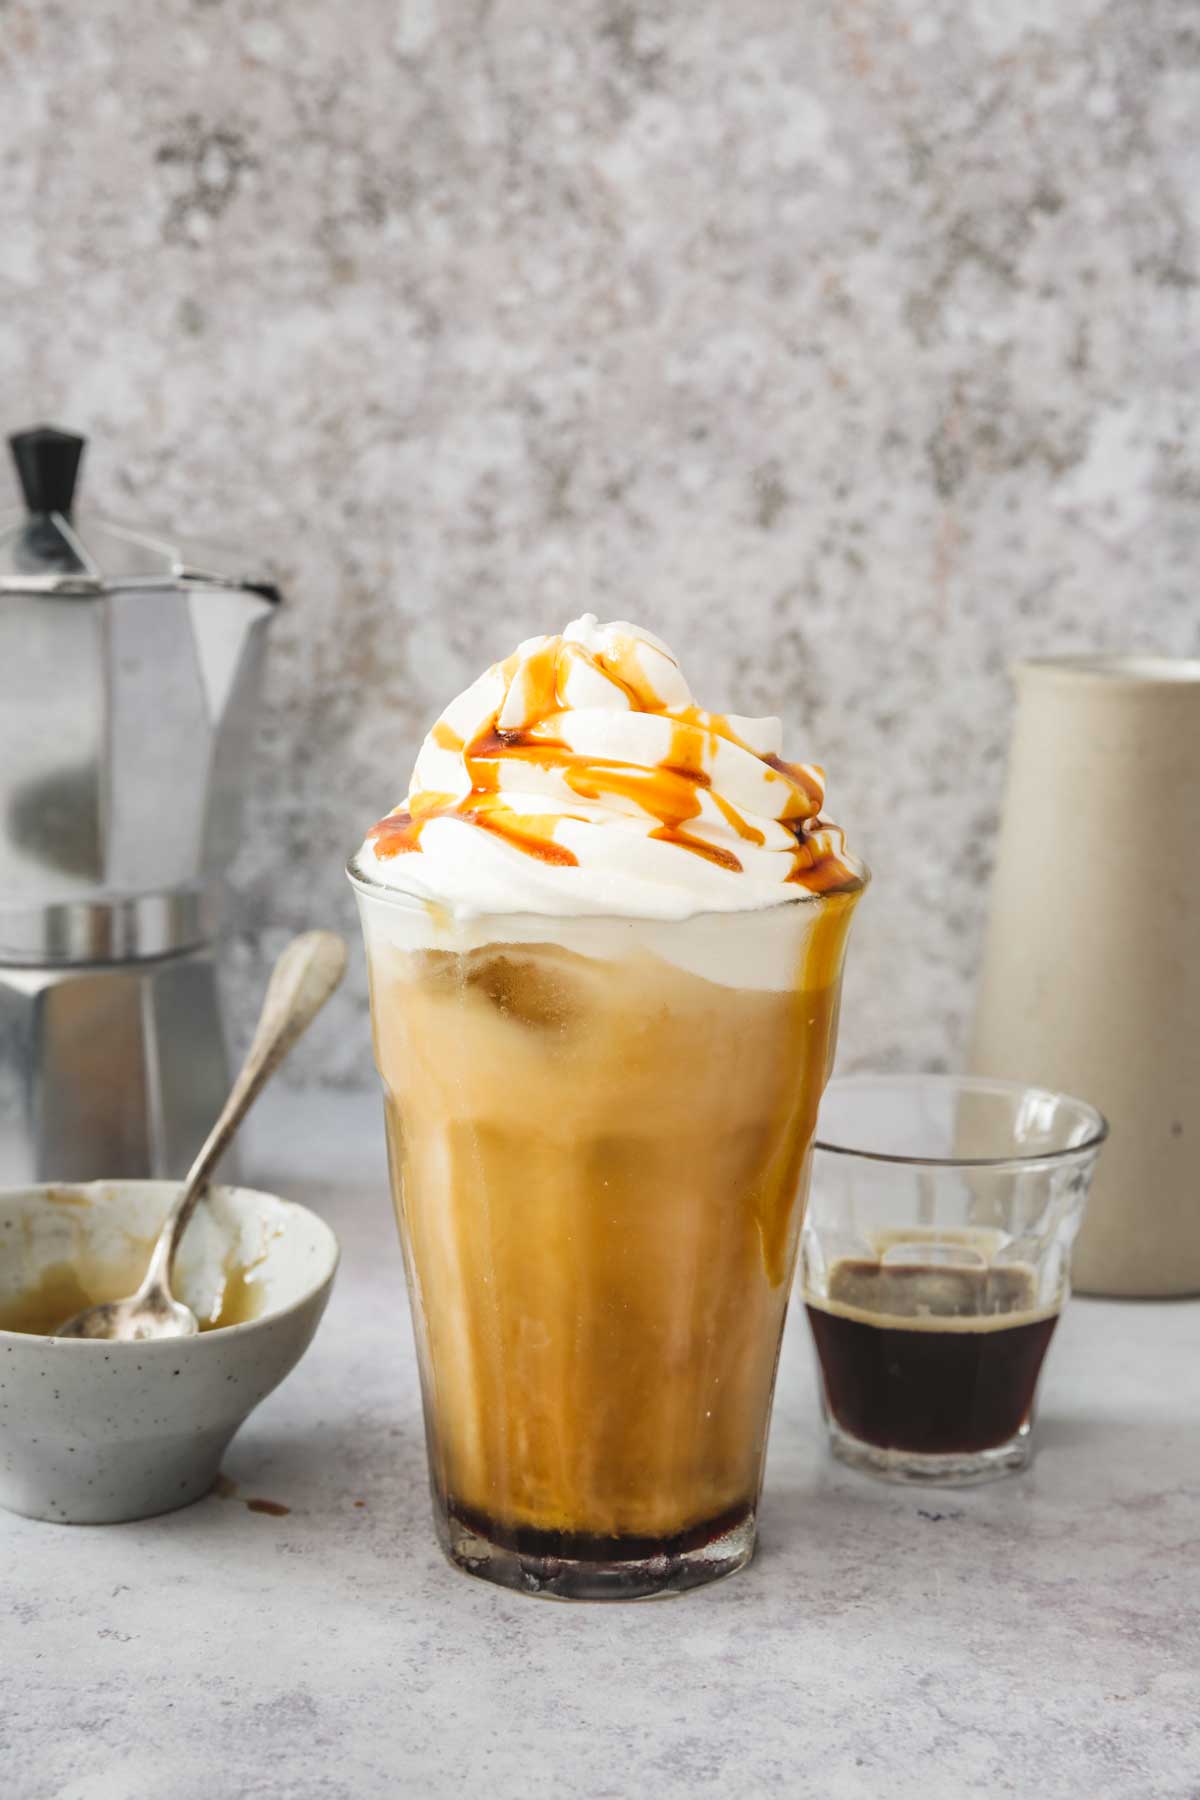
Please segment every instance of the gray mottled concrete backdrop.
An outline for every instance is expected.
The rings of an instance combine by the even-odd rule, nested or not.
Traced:
[[[87,490],[105,508],[257,541],[285,584],[246,846],[236,868],[230,965],[243,1032],[269,951],[293,925],[353,918],[340,864],[365,824],[400,797],[422,725],[489,658],[584,607],[646,621],[681,649],[698,695],[711,705],[784,713],[792,753],[828,764],[833,809],[876,868],[846,1005],[846,1055],[935,1064],[957,1056],[970,1003],[1008,724],[1007,662],[1021,653],[1096,646],[1199,650],[1200,436],[1195,410],[1200,200],[1200,21],[1190,0],[853,0],[799,7],[791,0],[572,0],[257,0],[6,0],[0,7],[0,364],[4,427],[46,417],[93,434]],[[358,1083],[369,1074],[362,969],[304,1053],[296,1077]]]

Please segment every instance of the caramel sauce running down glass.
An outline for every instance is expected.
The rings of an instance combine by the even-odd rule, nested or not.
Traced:
[[[459,925],[440,910],[375,883],[351,863],[368,952],[375,1051],[385,1093],[392,1186],[406,1264],[421,1377],[435,1519],[441,1545],[456,1566],[517,1590],[567,1598],[634,1598],[680,1591],[739,1569],[751,1558],[776,1366],[806,1193],[809,1143],[833,1054],[845,937],[864,882],[855,876],[836,892],[804,891],[772,908],[663,923],[617,918],[490,917]],[[739,987],[727,979],[748,959],[771,984]]]

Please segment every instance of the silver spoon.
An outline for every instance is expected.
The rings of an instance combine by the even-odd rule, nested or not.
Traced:
[[[190,1169],[183,1188],[160,1229],[145,1278],[136,1293],[127,1298],[92,1306],[66,1320],[54,1336],[127,1341],[195,1335],[200,1327],[191,1309],[171,1296],[170,1278],[176,1252],[210,1175],[263,1086],[338,985],[345,969],[347,952],[344,940],[333,931],[315,930],[295,938],[280,956],[272,973],[251,1047],[218,1119]]]

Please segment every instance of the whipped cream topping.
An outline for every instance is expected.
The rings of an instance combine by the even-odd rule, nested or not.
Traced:
[[[501,912],[677,919],[701,912],[757,910],[814,893],[859,886],[861,868],[845,851],[840,828],[823,819],[824,773],[815,765],[784,762],[780,721],[709,713],[696,706],[674,655],[657,637],[626,622],[603,624],[586,614],[557,635],[531,638],[486,672],[446,708],[420,749],[407,799],[369,831],[351,872],[463,916]]]

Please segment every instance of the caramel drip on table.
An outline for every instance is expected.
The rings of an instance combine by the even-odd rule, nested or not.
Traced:
[[[713,739],[723,739],[757,755],[723,716],[692,705],[666,710],[643,672],[634,639],[620,639],[615,649],[602,655],[572,644],[572,654],[623,691],[634,711],[659,714],[671,720],[671,738],[666,759],[652,768],[574,752],[553,732],[550,722],[562,712],[565,698],[559,685],[561,640],[554,639],[523,661],[515,652],[498,666],[508,689],[518,680],[526,723],[516,730],[499,726],[502,705],[471,741],[465,742],[442,720],[435,725],[430,738],[441,750],[460,752],[471,787],[466,796],[424,792],[377,823],[368,835],[380,860],[419,849],[422,828],[431,817],[448,816],[469,822],[547,864],[577,867],[577,856],[553,838],[561,813],[518,814],[505,800],[499,775],[503,763],[525,762],[559,770],[568,787],[582,799],[598,801],[609,795],[629,801],[657,823],[649,837],[673,844],[735,873],[744,866],[733,850],[709,842],[686,827],[701,814],[704,790],[738,838],[749,845],[763,846],[766,836],[712,787],[712,778],[703,765]],[[818,816],[823,794],[820,773],[770,754],[758,758],[786,780],[789,789],[781,819],[797,839],[789,881],[817,893],[858,885],[858,879],[828,845],[808,842],[814,833],[837,830]]]

